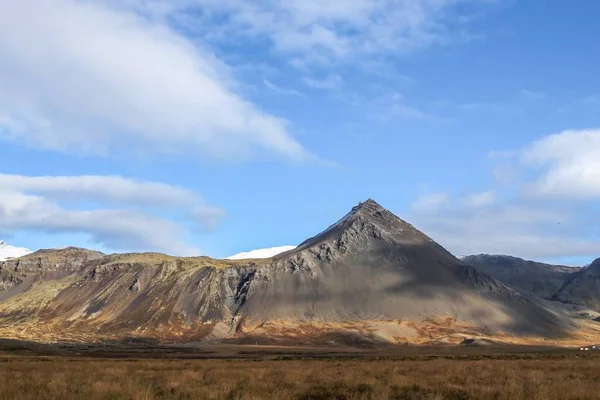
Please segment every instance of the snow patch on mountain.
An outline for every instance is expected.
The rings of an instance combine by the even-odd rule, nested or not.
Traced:
[[[9,259],[16,258],[32,253],[32,251],[28,249],[20,247],[17,247],[9,245],[3,241],[0,240],[0,261],[5,261]]]
[[[270,258],[276,255],[296,248],[296,246],[281,246],[277,247],[267,248],[253,250],[251,251],[238,253],[228,257],[225,259],[233,259],[231,260],[240,259],[247,259],[266,258]]]

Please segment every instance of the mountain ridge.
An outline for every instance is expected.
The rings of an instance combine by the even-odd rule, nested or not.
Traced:
[[[582,268],[572,275],[566,280],[561,288],[555,294],[552,299],[558,301],[568,304],[576,304],[586,306],[596,310],[600,310],[600,257],[591,263],[587,267]]]
[[[350,341],[426,343],[437,340],[458,342],[470,335],[485,335],[506,340],[530,337],[566,338],[576,334],[577,325],[561,311],[506,285],[460,260],[415,227],[369,199],[355,207],[347,214],[322,232],[306,240],[296,248],[266,259],[218,260],[207,257],[176,257],[153,253],[109,255],[82,249],[43,250],[20,259],[0,263],[0,309],[0,335],[19,337],[34,335],[39,338],[66,339],[85,341],[132,335],[185,340],[246,340],[260,338],[282,342],[302,339],[313,342],[336,336]]]
[[[581,268],[541,263],[512,256],[500,255],[479,254],[463,257],[461,261],[474,266],[506,284],[535,294],[546,299],[551,299],[563,285],[571,274],[576,272]]]

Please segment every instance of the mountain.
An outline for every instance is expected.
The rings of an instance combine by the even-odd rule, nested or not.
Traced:
[[[503,255],[481,255],[468,256],[461,258],[464,262],[491,276],[505,284],[523,291],[532,293],[545,299],[576,307],[570,307],[571,311],[583,315],[597,316],[600,311],[600,258],[585,267],[574,267],[546,264]]]
[[[270,258],[287,251],[292,250],[296,248],[296,246],[281,246],[269,248],[258,249],[246,252],[241,252],[228,257],[226,259],[238,260],[241,259],[251,259]]]
[[[569,276],[569,278],[553,297],[553,299],[564,303],[583,305],[600,312],[600,258],[592,262],[588,267],[580,269],[576,273]]]
[[[40,250],[15,259],[11,259],[4,262],[0,262],[0,300],[8,298],[14,294],[24,292],[31,288],[35,282],[59,281],[62,279],[81,272],[86,262],[99,259],[105,255],[99,252],[73,247],[57,250]]]
[[[28,249],[9,245],[3,241],[0,240],[0,261],[6,261],[4,260],[20,257],[32,252]]]
[[[571,267],[560,265],[554,265],[525,260],[520,258],[503,255],[493,255],[481,254],[462,257],[462,261],[477,268],[503,283],[515,288],[534,293],[539,296],[546,299],[552,299],[554,295],[558,292],[568,279],[581,269],[577,267]]]
[[[536,297],[512,288],[456,258],[434,241],[372,200],[368,200],[355,207],[335,224],[291,250],[266,259],[217,260],[206,257],[182,258],[153,253],[107,255],[76,248],[41,251],[0,264],[0,336],[36,340],[73,340],[86,341],[139,336],[163,339],[304,342],[344,341],[348,343],[367,342],[415,343],[460,342],[466,337],[483,336],[500,340],[529,342],[538,338],[569,340],[579,337],[580,325],[565,314]]]

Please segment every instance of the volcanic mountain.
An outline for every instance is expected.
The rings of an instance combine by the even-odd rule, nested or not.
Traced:
[[[576,336],[578,324],[543,300],[510,287],[458,259],[428,237],[372,200],[367,200],[353,208],[347,215],[321,233],[293,249],[269,259],[217,260],[206,257],[182,258],[153,253],[105,255],[81,249],[41,251],[0,264],[0,336],[46,340],[99,340],[129,336],[138,336],[187,340],[256,340],[317,342],[327,340],[386,342],[459,342],[466,336],[483,335],[502,339],[543,337],[558,340]]]

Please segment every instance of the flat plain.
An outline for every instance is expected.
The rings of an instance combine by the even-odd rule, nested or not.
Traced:
[[[251,345],[182,345],[161,346],[144,343],[101,345],[66,345],[42,346],[10,341],[0,344],[0,399],[132,399],[136,400],[169,399],[461,399],[600,399],[600,353],[538,346],[523,347],[509,346],[442,346],[438,347],[394,346],[383,348],[354,348],[341,346],[313,347],[306,346],[286,347]]]

